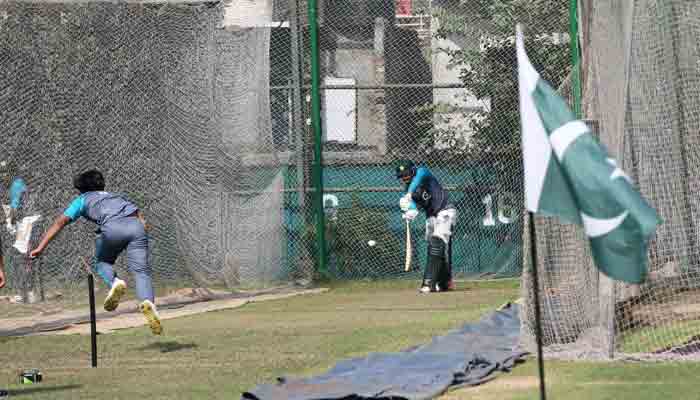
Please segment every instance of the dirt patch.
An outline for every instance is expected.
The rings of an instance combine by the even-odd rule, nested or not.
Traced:
[[[629,299],[616,305],[616,312],[620,317],[620,323],[623,327],[630,328],[636,327],[655,326],[666,321],[683,321],[700,319],[700,290],[695,289],[691,290],[683,290],[670,288],[666,288],[663,293],[655,293],[655,297],[641,297]]]
[[[236,308],[249,303],[282,299],[299,295],[323,293],[329,290],[324,288],[312,289],[303,289],[292,287],[279,287],[262,290],[232,293],[228,292],[200,288],[194,289],[190,288],[180,289],[167,296],[159,297],[156,301],[162,321],[170,319],[213,311]],[[28,317],[1,320],[0,336],[58,335],[73,334],[90,334],[89,310],[75,310],[45,315],[35,315]],[[116,330],[137,327],[146,325],[145,319],[138,310],[136,301],[131,300],[121,303],[118,310],[113,312],[97,312],[97,329],[100,334],[110,333]]]

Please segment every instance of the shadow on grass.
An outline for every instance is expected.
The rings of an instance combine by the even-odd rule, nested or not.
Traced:
[[[198,347],[198,345],[194,343],[181,343],[174,341],[170,341],[166,342],[156,342],[142,347],[138,350],[157,350],[163,353],[168,353],[183,350],[193,349]]]
[[[55,386],[44,386],[41,384],[37,384],[37,386],[33,386],[25,388],[17,389],[10,389],[6,390],[7,394],[7,397],[12,398],[16,396],[28,396],[40,393],[61,391],[77,389],[81,388],[83,386],[78,384]]]

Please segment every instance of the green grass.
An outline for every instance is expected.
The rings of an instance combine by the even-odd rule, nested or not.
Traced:
[[[700,372],[700,363],[603,363],[549,361],[545,362],[545,379],[548,399],[583,400],[669,400],[674,399],[683,400],[698,399],[697,377]],[[483,386],[465,389],[448,393],[442,400],[520,400],[539,399],[539,385],[536,360],[530,359],[527,363],[515,368],[511,373],[503,374],[493,381]]]
[[[383,290],[387,289],[391,290],[408,289],[412,290],[416,289],[417,283],[415,279],[405,279],[401,280],[391,280],[375,281],[369,280],[347,281],[336,281],[325,283],[322,286],[330,288],[337,292],[351,292],[368,290],[373,291],[379,289]],[[484,289],[507,290],[512,290],[515,296],[519,295],[520,280],[513,278],[505,278],[507,279],[483,280],[466,280],[462,281],[457,278],[458,285],[460,290],[477,290]]]
[[[0,385],[5,384],[13,391],[11,399],[59,399],[239,399],[241,393],[260,383],[273,383],[278,376],[306,376],[323,372],[340,360],[377,351],[397,351],[421,343],[479,317],[520,294],[517,286],[510,281],[460,283],[456,292],[418,296],[415,281],[359,282],[334,285],[329,293],[252,304],[233,310],[215,312],[166,321],[166,337],[152,337],[145,328],[130,329],[99,337],[100,368],[89,369],[89,338],[84,336],[53,336],[0,339]],[[688,399],[689,394],[696,393],[695,381],[700,369],[697,364],[602,364],[547,362],[548,388],[552,398],[581,399],[649,399],[662,397],[666,399]],[[447,399],[535,399],[537,394],[536,364],[530,361],[484,386],[448,393]],[[22,386],[14,384],[20,368],[41,368],[45,381],[39,385]]]

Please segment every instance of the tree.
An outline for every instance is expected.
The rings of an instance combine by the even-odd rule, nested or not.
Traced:
[[[514,33],[516,23],[522,23],[526,30],[526,44],[531,61],[543,78],[558,88],[570,71],[568,44],[568,0],[532,0],[438,0],[433,3],[433,10],[441,25],[436,36],[442,39],[458,36],[475,45],[470,48],[452,49],[436,49],[448,53],[453,68],[458,68],[460,79],[467,88],[462,96],[475,98],[485,105],[482,109],[456,110],[445,104],[435,104],[437,120],[429,140],[434,144],[442,143],[446,157],[457,155],[508,165],[520,165],[520,124],[519,120],[517,66]],[[462,126],[445,123],[456,118],[469,126]],[[518,180],[521,174],[513,174],[513,169],[508,167],[508,175]],[[468,138],[464,132],[471,132]]]

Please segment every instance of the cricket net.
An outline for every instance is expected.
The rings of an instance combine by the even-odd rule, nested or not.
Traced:
[[[30,248],[77,193],[72,187],[72,175],[94,167],[104,172],[107,190],[124,193],[143,210],[150,226],[150,260],[158,297],[173,289],[200,287],[215,289],[260,288],[310,277],[297,262],[284,262],[287,254],[283,204],[284,172],[271,134],[270,95],[271,28],[258,22],[257,8],[231,28],[230,10],[218,2],[9,2],[0,3],[0,125],[3,136],[0,149],[3,165],[2,204],[7,204],[7,187],[14,178],[21,177],[27,184],[18,219],[41,215],[31,229]],[[18,237],[2,228],[2,237],[8,283],[0,303],[2,317],[18,317],[57,307],[84,307],[87,300],[86,275],[94,253],[94,225],[78,221],[61,232],[42,257],[30,262],[24,253],[12,247]],[[119,275],[130,279],[123,255],[115,266]],[[249,20],[252,27],[238,26]]]
[[[457,222],[453,232],[452,265],[454,277],[475,279],[519,276],[522,266],[522,178],[514,46],[511,38],[516,15],[541,20],[537,38],[544,44],[534,58],[547,78],[558,84],[566,77],[569,67],[567,44],[561,34],[567,31],[567,2],[513,2],[504,9],[489,7],[490,1],[326,1],[320,18],[323,124],[323,174],[328,256],[327,275],[337,279],[420,278],[428,254],[423,215],[411,224],[413,263],[409,272],[404,272],[405,228],[398,206],[402,188],[395,176],[395,160],[410,159],[429,168],[449,193],[450,201],[457,209]],[[501,19],[513,21],[512,27]]]
[[[4,161],[2,197],[12,178],[22,177],[28,185],[20,217],[42,216],[32,227],[32,244],[76,194],[71,185],[71,176],[88,168],[99,168],[106,176],[107,190],[126,193],[144,212],[151,227],[151,262],[158,295],[178,287],[204,287],[227,290],[326,279],[374,279],[419,278],[427,256],[422,216],[412,224],[413,266],[404,272],[405,230],[398,207],[401,188],[393,173],[396,160],[407,158],[429,167],[447,190],[458,212],[452,251],[453,274],[458,277],[515,277],[522,269],[522,182],[513,27],[516,21],[527,22],[537,46],[530,56],[544,78],[558,86],[564,83],[570,70],[566,37],[568,1],[509,2],[505,8],[490,6],[491,2],[360,0],[319,0],[319,58],[314,61],[306,2],[299,0],[234,0],[223,2],[2,2],[0,10],[0,126],[5,136],[0,148]],[[26,256],[10,248],[16,238],[3,230],[9,301],[84,306],[86,268],[93,256],[94,226],[79,221],[65,230],[40,258],[28,264]],[[322,137],[319,143],[311,126],[311,64],[320,66]],[[2,303],[1,316],[25,316],[32,304]],[[318,240],[322,225],[328,263],[320,263]],[[315,207],[318,189],[313,177],[322,174],[322,207]],[[116,266],[120,276],[129,277],[123,258]]]
[[[700,119],[697,112],[700,100],[700,53],[697,48],[700,15],[688,2],[671,0],[581,1],[579,26],[582,40],[583,117],[594,121],[601,141],[622,164],[645,198],[655,207],[663,221],[650,245],[649,255],[649,277],[643,285],[634,286],[613,282],[598,273],[592,263],[585,237],[580,230],[537,217],[537,245],[542,281],[544,342],[552,353],[566,357],[606,357],[631,353],[655,354],[660,357],[697,357],[697,332],[700,325],[700,244],[699,239],[700,203],[697,193],[700,188]],[[533,340],[532,316],[523,324],[531,345]],[[529,296],[532,286],[528,274],[524,274],[523,289]]]

